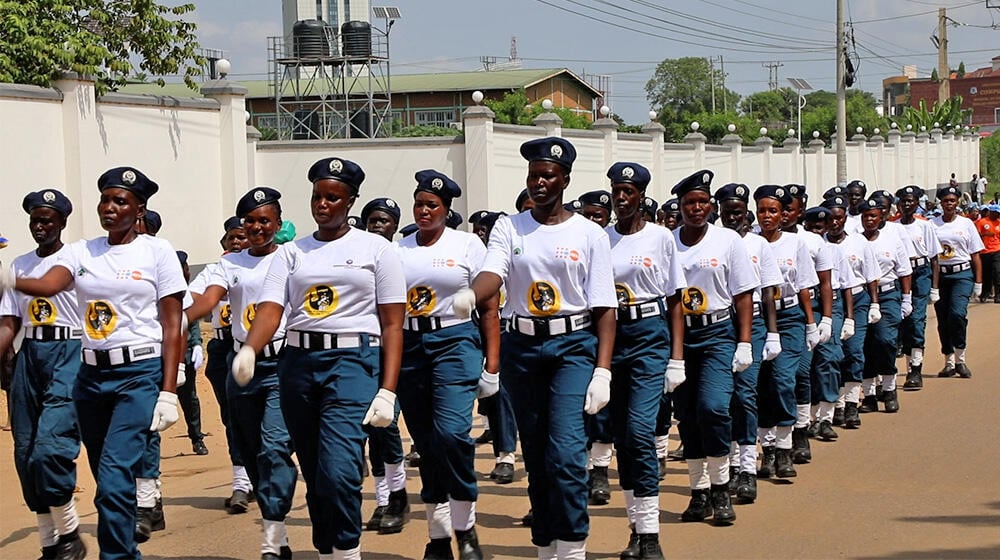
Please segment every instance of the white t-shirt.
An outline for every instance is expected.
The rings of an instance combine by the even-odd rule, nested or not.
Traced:
[[[147,235],[140,235],[130,243],[110,246],[106,237],[80,241],[64,247],[56,264],[69,270],[74,278],[78,312],[81,318],[83,330],[82,346],[87,349],[104,350],[139,344],[162,342],[162,329],[159,320],[158,300],[171,295],[186,292],[187,288],[175,250],[167,240]]]
[[[742,237],[748,253],[755,276],[758,280],[759,286],[755,289],[752,297],[754,302],[761,302],[761,290],[766,287],[779,287],[783,280],[769,243],[759,235],[753,234],[747,234]]]
[[[277,303],[284,306],[288,329],[336,334],[357,333],[380,335],[382,331],[377,305],[405,303],[406,284],[399,259],[389,242],[379,235],[351,228],[345,235],[336,240],[328,242],[317,240],[310,234],[280,248],[270,266],[260,300]]]
[[[770,244],[774,259],[777,264],[783,278],[780,288],[780,298],[797,295],[799,291],[816,286],[819,282],[808,247],[802,238],[798,234],[782,232],[779,238]]]
[[[932,258],[937,255],[941,248],[940,243],[937,237],[936,229],[929,220],[916,218],[911,224],[904,224],[901,222],[893,222],[898,224],[910,240],[914,248],[917,257],[923,257]]]
[[[939,258],[939,265],[953,265],[971,262],[971,254],[979,252],[985,248],[981,238],[973,222],[966,217],[956,215],[952,222],[944,222],[942,216],[936,216],[930,221],[935,227],[941,247]]]
[[[733,231],[708,224],[706,232],[700,242],[693,246],[686,246],[681,240],[682,226],[673,231],[675,241],[688,288],[682,291],[682,312],[687,315],[697,315],[713,313],[729,308],[735,296],[760,286],[745,245],[738,234]]]
[[[835,264],[826,242],[821,236],[805,229],[798,224],[796,233],[806,245],[813,263],[815,273],[831,270],[835,269]]]
[[[898,238],[902,244],[907,258],[915,258],[919,256],[916,247],[912,238],[905,230],[902,225],[897,222],[887,221],[880,230],[880,237],[888,235]],[[859,221],[854,232],[863,235],[864,231],[863,224]]]
[[[213,329],[231,328],[231,308],[228,297],[224,297],[214,308],[211,315],[211,324]],[[219,266],[218,263],[211,263],[206,265],[191,283],[189,287],[190,292],[202,295],[209,285],[209,281],[215,269]]]
[[[847,266],[842,284],[841,289],[851,288],[878,280],[882,274],[873,247],[862,234],[846,232],[840,243],[830,243],[831,247],[835,247],[843,257]]]
[[[469,287],[473,279],[480,269],[486,256],[486,249],[479,237],[473,234],[445,228],[440,237],[432,246],[420,246],[417,242],[417,235],[409,236],[395,242],[394,248],[402,264],[402,269],[406,282],[406,315],[412,317],[437,317],[444,320],[456,319],[452,306],[454,294],[460,289]]]
[[[598,225],[576,213],[560,224],[544,225],[536,222],[529,211],[515,215],[500,217],[491,233],[487,254],[482,270],[496,274],[504,279],[507,290],[507,301],[504,307],[505,316],[549,316],[572,315],[598,308],[617,308],[617,303],[608,237]]]
[[[67,327],[74,330],[81,330],[81,323],[77,307],[77,297],[74,287],[50,297],[35,297],[10,289],[6,290],[0,300],[0,316],[19,317],[22,327],[45,326]],[[67,251],[69,246],[64,245],[60,250],[53,254],[43,258],[36,255],[35,251],[24,254],[14,259],[12,267],[17,278],[40,278],[59,262],[61,253]]]
[[[903,242],[901,238],[888,232],[888,228],[883,228],[874,240],[869,240],[869,244],[873,247],[880,271],[879,286],[885,286],[891,284],[898,278],[912,274],[912,268]]]
[[[850,257],[846,254],[842,245],[830,243],[824,238],[824,243],[827,243],[827,249],[834,262],[834,267],[831,273],[831,287],[835,291],[853,288],[864,283],[864,282],[855,277],[852,268]]]
[[[212,272],[208,282],[209,286],[219,286],[226,290],[233,314],[232,331],[234,339],[241,343],[245,342],[255,316],[258,303],[265,301],[261,298],[264,284],[268,269],[277,254],[282,251],[280,246],[279,249],[265,256],[257,257],[250,254],[249,250],[224,255]],[[278,340],[285,338],[285,327],[287,312],[282,317],[278,328],[271,340]]]
[[[977,186],[976,184],[977,192],[981,195],[986,194],[988,181],[985,177],[979,177],[977,180]]]
[[[665,296],[672,296],[679,290],[687,287],[672,232],[664,228],[647,223],[640,231],[630,235],[623,235],[615,230],[614,225],[605,227],[611,246],[611,257],[619,306],[641,304]]]

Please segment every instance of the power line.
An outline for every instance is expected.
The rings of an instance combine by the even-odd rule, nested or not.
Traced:
[[[903,19],[901,18],[907,18],[937,13],[937,9],[933,10],[908,14],[865,20],[857,20],[852,23],[856,24],[871,23],[876,22]],[[953,7],[950,9],[956,9],[968,7],[973,5],[980,4],[982,0],[977,0]]]

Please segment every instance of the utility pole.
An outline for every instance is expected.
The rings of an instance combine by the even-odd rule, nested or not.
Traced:
[[[938,36],[939,40],[938,51],[938,75],[939,79],[938,100],[939,104],[943,105],[950,97],[950,69],[948,63],[947,17],[945,8],[939,8],[938,13]]]
[[[714,56],[709,58],[710,68],[711,95],[711,101],[712,111],[713,115],[716,111],[715,85],[716,79],[714,69]]]
[[[847,182],[846,139],[847,134],[846,111],[846,84],[845,80],[846,66],[846,54],[844,20],[844,0],[837,0],[836,9],[836,78],[837,82],[836,99],[837,103],[836,134],[836,171],[837,185],[846,186]]]
[[[724,112],[728,113],[728,99],[726,87],[725,83],[726,75],[724,69],[724,65],[723,56],[719,54],[720,64],[720,71],[722,83],[722,92],[723,98]]]

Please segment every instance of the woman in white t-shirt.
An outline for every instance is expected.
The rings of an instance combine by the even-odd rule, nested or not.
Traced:
[[[176,385],[178,364],[183,362],[181,332],[182,298],[187,288],[176,253],[168,241],[137,233],[135,225],[144,219],[147,199],[160,187],[134,167],[119,167],[107,171],[97,180],[101,194],[97,209],[101,225],[108,236],[76,242],[62,251],[59,261],[40,279],[18,278],[15,289],[30,295],[48,297],[75,287],[79,312],[83,325],[82,364],[73,393],[82,437],[97,486],[95,501],[98,513],[98,541],[103,558],[135,558],[140,556],[135,540],[136,510],[136,469],[144,453],[150,431],[163,431],[178,420]]]

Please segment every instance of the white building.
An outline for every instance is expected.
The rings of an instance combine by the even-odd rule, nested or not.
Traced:
[[[349,21],[370,21],[370,0],[282,0],[283,26],[283,34],[286,38],[291,36],[293,26],[297,21],[311,19],[321,19],[335,28],[338,33],[342,24]]]

